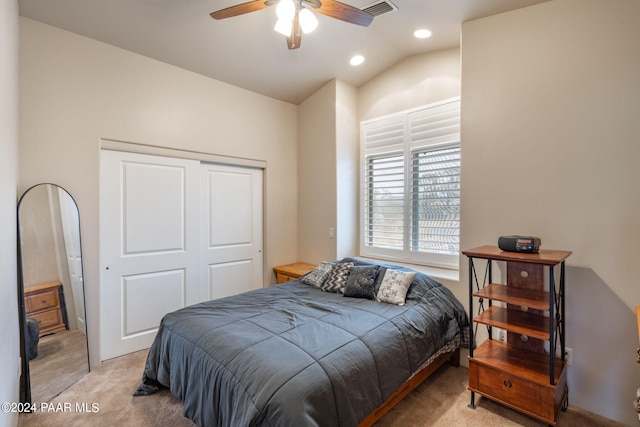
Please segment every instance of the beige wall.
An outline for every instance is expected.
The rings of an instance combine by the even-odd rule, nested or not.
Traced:
[[[640,256],[638,212],[640,208],[639,190],[640,122],[637,117],[640,110],[640,54],[640,2],[633,0],[555,0],[537,6],[466,23],[462,31],[462,248],[494,243],[503,234],[532,234],[541,237],[544,248],[574,251],[567,263],[567,346],[573,349],[573,365],[568,367],[569,403],[633,426],[638,422],[631,403],[640,384],[640,370],[634,359],[637,337],[632,307],[640,302],[640,289],[635,264]]]
[[[298,144],[298,182],[299,186],[298,199],[298,260],[311,263],[318,263],[324,260],[332,260],[337,258],[336,239],[329,236],[329,228],[337,229],[337,220],[336,216],[337,202],[336,188],[337,184],[336,167],[336,93],[337,80],[328,83],[299,105],[298,118],[299,127]]]
[[[358,110],[359,122],[414,108],[440,101],[450,98],[460,96],[460,49],[456,47],[412,56],[398,63],[361,86],[358,93]]]
[[[299,137],[298,173],[300,190],[299,199],[298,258],[302,261],[313,263],[341,258],[354,255],[357,251],[358,173],[358,150],[357,89],[339,80],[332,80],[300,104],[298,117]]]
[[[17,402],[19,391],[18,373],[20,368],[19,331],[17,300],[16,219],[16,212],[18,173],[18,29],[18,6],[16,0],[0,0],[0,95],[0,179],[0,258],[0,323],[2,327],[0,331],[0,364],[3,368],[0,377],[0,402]],[[0,411],[0,425],[5,426],[17,425],[17,413]]]
[[[296,106],[278,101],[244,90],[68,32],[21,17],[20,22],[20,141],[20,191],[38,182],[54,182],[66,188],[78,202],[81,220],[90,347],[92,363],[97,364],[99,327],[98,272],[99,251],[98,190],[99,145],[102,138],[265,161],[267,165],[265,176],[265,281],[274,282],[272,266],[296,259],[297,201],[297,127]]]
[[[359,184],[359,122],[357,114],[358,89],[339,80],[336,85],[336,101],[335,105],[336,127],[336,219],[337,226],[336,235],[336,258],[343,258],[347,256],[352,256],[358,252],[358,242]]]

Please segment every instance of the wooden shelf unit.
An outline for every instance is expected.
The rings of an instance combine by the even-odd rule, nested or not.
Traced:
[[[568,387],[566,379],[566,362],[563,357],[555,357],[557,348],[563,356],[565,352],[564,288],[565,284],[565,259],[572,254],[568,251],[542,250],[536,254],[501,251],[497,246],[483,246],[462,252],[469,259],[469,311],[473,314],[474,300],[478,300],[478,310],[470,327],[472,346],[469,357],[469,389],[471,393],[470,407],[475,409],[475,392],[554,426],[559,410],[566,409],[568,402]],[[493,264],[496,260],[506,262],[506,284],[493,283]],[[479,324],[486,325],[490,338],[475,349],[474,329]],[[487,261],[483,282],[479,282],[475,263],[477,259]],[[506,330],[506,343],[492,338],[492,327]],[[555,268],[559,266],[560,273],[557,281]],[[545,269],[548,276],[545,288]]]

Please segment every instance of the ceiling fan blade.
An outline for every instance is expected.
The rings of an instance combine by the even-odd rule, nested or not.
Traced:
[[[261,0],[256,0],[233,6],[210,13],[211,17],[218,20],[248,13],[264,9],[271,6],[273,2]]]
[[[321,0],[321,6],[313,10],[319,13],[330,17],[358,25],[367,26],[371,23],[374,17],[371,15],[355,7],[333,0]]]
[[[302,33],[300,25],[299,20],[298,12],[296,12],[295,18],[293,21],[292,30],[292,34],[286,38],[287,40],[287,45],[290,50],[296,49],[300,47],[301,43],[301,37]]]

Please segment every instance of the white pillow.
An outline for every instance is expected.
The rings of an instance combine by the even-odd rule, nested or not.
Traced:
[[[400,305],[404,305],[408,290],[417,272],[408,272],[390,269],[387,269],[385,273],[376,296],[376,301]]]

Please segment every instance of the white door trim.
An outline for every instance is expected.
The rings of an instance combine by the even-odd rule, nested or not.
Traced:
[[[212,153],[188,150],[184,150],[139,143],[122,141],[111,139],[100,138],[100,149],[107,150],[143,154],[156,155],[166,157],[194,160],[210,163],[216,163],[226,165],[242,166],[263,169],[267,166],[267,161],[239,157],[220,155]]]

